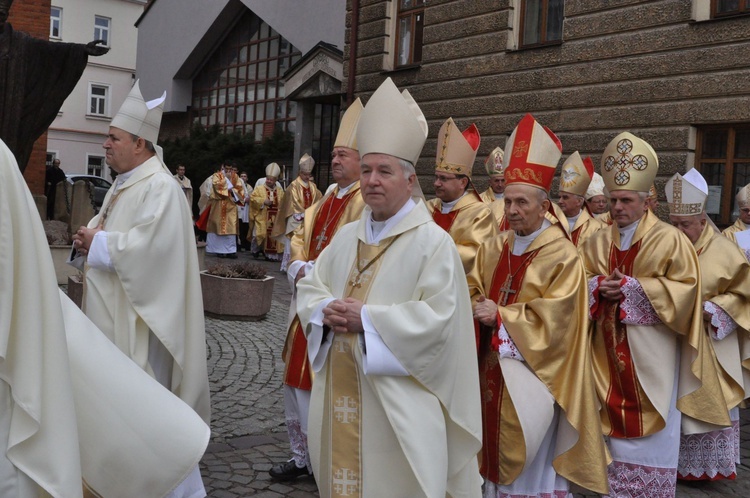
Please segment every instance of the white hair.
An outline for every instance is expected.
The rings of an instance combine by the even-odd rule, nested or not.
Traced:
[[[397,158],[405,177],[407,180],[412,175],[416,175],[414,165],[410,162],[403,159]]]

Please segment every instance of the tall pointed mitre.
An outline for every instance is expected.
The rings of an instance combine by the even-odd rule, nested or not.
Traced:
[[[653,148],[645,141],[628,132],[623,132],[614,138],[606,147],[602,156],[601,169],[604,182],[608,191],[624,190],[642,192],[648,192],[655,179],[658,169],[658,158]]]
[[[601,175],[595,172],[594,171],[592,179],[588,187],[584,196],[586,200],[590,200],[593,197],[599,195],[605,195],[604,191],[605,187],[603,179]]]
[[[400,93],[391,78],[387,78],[372,95],[362,113],[357,130],[357,141],[361,157],[370,153],[378,153],[390,155],[407,161],[415,165],[420,155],[428,134],[428,128],[426,120],[419,107],[406,89]]]
[[[505,178],[508,185],[515,183],[530,185],[549,192],[557,165],[562,154],[562,144],[552,131],[538,123],[531,114],[527,114],[517,125],[506,143],[505,154]]]
[[[703,212],[706,200],[708,196],[708,186],[706,181],[698,171],[692,168],[684,175],[677,173],[670,178],[666,184],[665,189],[666,198],[668,203],[670,215],[679,216],[692,216],[697,215]]]
[[[656,189],[655,184],[652,183],[648,191],[648,197],[652,199],[657,199],[658,197],[658,195]]]
[[[480,136],[477,128],[473,123],[461,133],[452,118],[449,117],[440,128],[438,136],[436,159],[436,171],[438,171],[471,177],[474,163],[480,142]]]
[[[739,208],[747,207],[750,203],[750,183],[740,190],[736,196],[736,201]]]
[[[590,157],[582,158],[577,150],[567,158],[562,167],[559,190],[565,192],[583,197],[586,193],[588,187],[592,180],[594,173],[594,164]]]
[[[364,108],[360,98],[357,98],[347,109],[341,119],[339,129],[333,147],[343,147],[358,150],[357,140],[356,136],[359,122]]]
[[[268,164],[265,169],[266,176],[270,176],[273,177],[278,178],[281,172],[281,170],[278,164],[274,162],[269,164]]]
[[[310,173],[314,167],[315,163],[314,159],[306,153],[299,159],[299,169],[301,172]]]
[[[503,163],[504,153],[503,148],[497,147],[492,150],[485,160],[484,166],[488,176],[504,176],[504,167]]]
[[[137,136],[154,144],[157,142],[163,111],[163,107],[166,96],[166,90],[160,98],[146,102],[141,93],[139,86],[139,80],[137,80],[117,113],[110,123],[111,127],[118,128]]]

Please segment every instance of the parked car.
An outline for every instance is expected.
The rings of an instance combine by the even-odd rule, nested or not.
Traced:
[[[94,203],[97,211],[101,208],[106,194],[112,184],[107,180],[97,176],[84,174],[66,174],[67,181],[71,184],[73,184],[77,181],[84,181],[93,186],[94,192]]]

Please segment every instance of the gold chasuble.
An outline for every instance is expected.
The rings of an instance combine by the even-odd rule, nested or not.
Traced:
[[[208,206],[210,210],[207,227],[207,232],[222,235],[233,235],[238,233],[238,212],[235,199],[243,200],[245,196],[243,185],[238,175],[233,174],[230,180],[233,186],[231,190],[228,188],[226,178],[223,172],[217,172],[211,177],[212,187],[211,193],[208,200]]]
[[[291,244],[291,261],[314,261],[331,240],[340,227],[358,218],[364,206],[359,187],[359,181],[340,199],[335,198],[340,187],[336,187],[320,201],[305,210],[305,222],[294,232]],[[296,307],[294,301],[290,307],[289,326],[282,354],[285,365],[283,382],[288,385],[303,390],[311,390],[312,379],[307,351],[307,342],[296,313]]]
[[[525,361],[499,358],[496,345],[498,327],[481,327],[480,356],[480,378],[482,398],[484,440],[481,456],[481,473],[487,480],[504,485],[511,484],[534,458],[552,419],[553,401],[561,407],[554,452],[553,468],[563,477],[588,489],[603,493],[608,491],[606,468],[610,460],[601,435],[593,377],[589,356],[586,284],[580,258],[560,223],[543,230],[520,256],[511,255],[516,233],[508,230],[482,244],[477,254],[475,266],[467,278],[473,301],[482,295],[498,303],[499,322],[503,324]],[[546,392],[554,398],[544,405],[528,394],[534,391]]]
[[[326,299],[351,297],[364,300],[364,311],[385,345],[406,371],[406,375],[365,373],[366,352],[364,334],[334,334],[324,331],[323,348],[332,342],[329,349],[314,356],[315,380],[312,390],[309,423],[309,441],[312,466],[321,496],[378,497],[387,496],[424,497],[475,497],[481,494],[476,456],[481,446],[481,421],[476,357],[470,303],[460,260],[451,237],[433,223],[430,214],[420,202],[378,244],[367,244],[365,232],[370,210],[366,207],[359,222],[344,226],[317,260],[312,273],[298,283],[298,313],[308,335],[320,329],[310,324],[313,314]]]
[[[503,220],[504,214],[504,202],[503,198],[497,199],[494,193],[491,188],[487,188],[480,196],[483,201],[487,204],[495,217],[498,228]]]
[[[460,199],[449,213],[441,214],[442,200],[435,198],[426,202],[427,206],[430,211],[435,222],[449,234],[455,243],[462,261],[465,272],[469,272],[473,266],[477,249],[481,243],[497,235],[497,221],[492,212],[474,191],[470,191]]]
[[[322,196],[321,192],[317,187],[314,182],[310,181],[306,185],[299,176],[287,187],[276,217],[277,221],[274,225],[271,234],[273,238],[284,241],[285,238],[291,238],[292,234],[302,222],[302,220],[298,220],[292,215],[301,214],[314,203],[318,201]]]
[[[750,227],[748,226],[738,218],[733,225],[730,226],[721,232],[721,234],[729,239],[736,244],[737,243],[735,235],[737,232],[744,231],[750,229]]]
[[[722,386],[728,410],[738,406],[741,401],[750,396],[750,328],[750,265],[736,245],[716,231],[707,223],[701,235],[694,245],[697,252],[701,270],[701,294],[703,302],[710,301],[719,306],[737,323],[737,329],[721,340],[712,342],[720,365]],[[704,321],[703,325],[707,329],[711,327],[710,323]]]
[[[597,391],[602,404],[600,412],[604,434],[619,438],[633,438],[651,435],[664,428],[673,391],[676,361],[680,361],[677,398],[677,407],[683,414],[706,423],[722,426],[730,424],[717,370],[717,364],[709,338],[703,329],[700,275],[696,253],[677,229],[660,221],[648,210],[638,224],[629,249],[620,251],[620,235],[616,225],[595,233],[580,249],[588,279],[611,274],[617,267],[623,274],[637,279],[662,323],[654,325],[623,325],[620,304],[602,299],[591,307],[592,351]]]
[[[596,232],[607,226],[606,224],[596,219],[592,216],[584,205],[578,218],[571,231],[570,237],[575,246],[578,247],[581,245]]]
[[[270,189],[265,183],[253,189],[250,198],[250,218],[254,220],[255,224],[255,236],[258,247],[268,254],[276,253],[279,254],[283,253],[283,249],[284,243],[275,239],[271,236],[284,195],[283,189],[279,186]],[[263,203],[269,199],[272,203],[267,206]],[[247,236],[252,239],[252,232]]]

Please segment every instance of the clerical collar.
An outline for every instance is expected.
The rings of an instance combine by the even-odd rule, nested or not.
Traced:
[[[494,193],[493,191],[494,196],[496,200],[500,200],[504,198],[504,193]]]
[[[620,250],[626,250],[630,248],[632,241],[634,235],[639,223],[642,220],[640,219],[633,223],[624,227],[618,227],[618,231],[620,235]]]
[[[339,187],[339,189],[336,195],[336,198],[340,199],[346,195],[349,191],[355,185],[356,181],[345,187]]]
[[[382,240],[387,237],[392,230],[403,218],[407,216],[416,205],[413,199],[409,198],[396,214],[384,221],[373,221],[371,212],[366,219],[366,244],[377,244]]]
[[[458,198],[453,201],[449,202],[442,202],[441,211],[442,214],[446,214],[450,212],[453,208],[468,192],[469,191],[464,191],[464,193]]]
[[[129,171],[122,173],[118,174],[115,181],[115,189],[113,193],[116,193],[120,188],[138,169],[142,167],[144,163],[136,167]]]
[[[525,236],[515,233],[515,239],[511,253],[515,256],[521,255],[544,230],[553,224],[545,218],[540,228],[530,234]]]
[[[183,176],[178,175],[178,177],[181,181],[185,179],[185,177]]]
[[[573,217],[569,217],[567,218],[569,225],[569,231],[572,232],[575,225],[577,221],[582,213],[582,209],[578,214]]]

